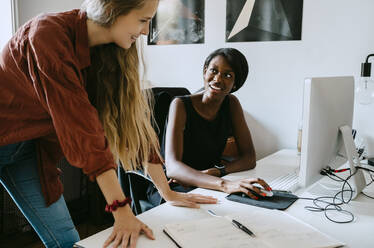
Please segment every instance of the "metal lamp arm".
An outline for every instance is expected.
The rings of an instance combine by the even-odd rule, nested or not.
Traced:
[[[364,63],[368,63],[368,61],[370,57],[374,57],[374,54],[369,54],[366,59],[366,62]]]

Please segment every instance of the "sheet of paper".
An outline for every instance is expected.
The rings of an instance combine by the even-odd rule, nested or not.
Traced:
[[[325,248],[332,247],[338,247],[344,244],[322,233],[313,227],[293,217],[282,211],[274,210],[261,209],[256,211],[252,211],[249,215],[234,216],[234,218],[239,219],[249,228],[256,234],[258,238],[271,247],[282,247],[295,248],[304,247],[302,248],[317,247]]]
[[[302,222],[295,218],[281,211],[275,210],[259,209],[244,215],[230,215],[229,218],[233,218],[243,224],[253,232],[256,236],[255,238],[251,237],[241,230],[233,226],[231,222],[226,218],[210,217],[198,220],[169,224],[165,226],[166,231],[184,248],[206,247],[208,248],[239,247],[261,247],[266,248],[277,247],[300,248],[298,247],[309,248],[319,248],[340,247],[342,243],[320,232],[311,226]]]
[[[170,224],[166,225],[166,230],[176,241],[180,245],[184,248],[194,248],[198,247],[211,248],[225,248],[230,247],[245,248],[249,247],[258,248],[271,248],[260,240],[252,237],[232,225],[230,221],[224,218],[212,217],[207,217],[209,218],[180,223]]]

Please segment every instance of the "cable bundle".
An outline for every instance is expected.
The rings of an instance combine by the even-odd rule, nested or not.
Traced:
[[[341,182],[342,184],[341,190],[333,196],[323,196],[315,198],[298,198],[300,199],[309,200],[313,201],[314,206],[306,206],[305,209],[315,212],[324,212],[326,218],[331,221],[335,223],[349,223],[353,221],[354,217],[353,213],[343,209],[342,206],[349,203],[352,199],[354,191],[348,181],[351,177],[355,175],[359,169],[369,172],[371,180],[367,185],[368,186],[374,182],[373,170],[364,167],[358,166],[355,167],[355,171],[352,173],[350,168],[347,168],[335,170],[328,166],[322,170],[320,174],[327,176],[331,179],[337,182]],[[336,220],[327,214],[332,211],[336,211],[340,213],[348,215],[350,219],[344,220]],[[346,178],[343,178],[337,175],[337,174],[345,171],[350,171],[350,175]],[[374,197],[368,195],[362,192],[366,196],[374,200]],[[344,197],[347,193],[349,193],[348,197]],[[321,206],[321,204],[326,204],[325,206]]]

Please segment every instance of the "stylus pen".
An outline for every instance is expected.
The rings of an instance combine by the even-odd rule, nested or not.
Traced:
[[[252,237],[256,237],[254,233],[246,227],[237,221],[233,219],[232,222],[233,225],[245,232]]]

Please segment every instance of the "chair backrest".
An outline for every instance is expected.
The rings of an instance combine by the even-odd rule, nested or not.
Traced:
[[[127,179],[129,183],[129,190],[130,196],[133,201],[132,208],[135,215],[137,215],[159,205],[163,201],[160,195],[154,193],[158,191],[157,190],[153,183],[151,179],[146,176],[140,171],[128,171],[126,173]]]
[[[153,183],[150,178],[147,177],[140,171],[135,172],[131,171],[125,172],[121,165],[118,168],[118,177],[121,185],[126,195],[129,195],[132,199],[132,206],[133,212],[137,215],[147,210],[160,204],[162,199],[157,193]],[[156,123],[152,124],[158,136],[160,144],[162,144],[163,138],[165,132],[167,119],[169,111],[170,104],[174,97],[191,94],[186,88],[180,87],[155,87],[151,89],[154,96],[155,103],[153,111]]]
[[[171,102],[174,98],[174,97],[191,94],[188,89],[181,87],[153,87],[152,90],[154,97],[155,101],[154,110],[154,115],[157,126],[158,127],[154,126],[159,139],[160,145],[162,142],[162,140],[166,126],[167,117],[169,112],[169,109]]]

